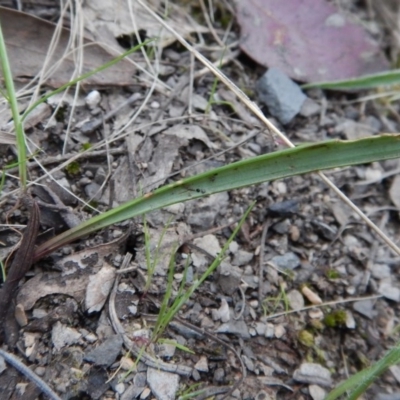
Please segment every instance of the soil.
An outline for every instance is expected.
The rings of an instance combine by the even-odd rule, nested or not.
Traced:
[[[194,398],[265,399],[321,399],[347,377],[378,361],[399,340],[400,282],[397,272],[400,260],[377,235],[331,192],[315,173],[240,189],[154,211],[138,218],[120,223],[66,246],[33,265],[20,284],[16,299],[20,312],[14,337],[6,339],[3,348],[14,354],[63,399],[170,399],[203,390]],[[38,244],[90,217],[170,182],[222,165],[282,148],[281,141],[259,124],[252,124],[250,112],[234,110],[225,104],[222,84],[217,84],[216,101],[209,105],[215,79],[209,72],[196,78],[190,87],[190,65],[195,73],[204,67],[176,42],[162,51],[160,80],[173,90],[151,90],[140,72],[130,87],[105,89],[83,88],[72,109],[73,98],[49,101],[52,110],[59,106],[56,119],[45,118],[27,130],[28,142],[41,148],[35,161],[29,163],[30,192],[40,205],[41,224]],[[305,94],[318,106],[311,116],[299,115],[285,127],[270,118],[295,144],[332,139],[350,139],[364,126],[371,133],[400,131],[394,102],[389,112],[380,102],[352,102],[358,95],[309,90]],[[398,160],[328,171],[327,176],[396,243],[400,238],[395,176]],[[155,343],[151,337],[166,291],[171,256],[174,260],[172,300],[186,274],[188,288],[207,268],[229,238],[241,217],[254,200],[255,206],[228,249],[224,261],[183,306]],[[19,241],[19,235],[30,216],[23,206],[15,208],[19,197],[17,172],[10,170],[3,186],[0,203],[0,255],[3,260]],[[45,398],[35,386],[8,364],[0,365],[1,400]],[[255,83],[264,71],[243,55],[236,56],[222,71],[256,102]],[[400,370],[394,365],[371,385],[363,399],[398,399],[400,395]],[[0,145],[0,167],[16,159],[10,145]],[[221,56],[214,52],[212,35],[205,35],[208,42],[200,51],[214,62]],[[153,273],[146,259],[146,234],[154,265]],[[96,125],[96,120],[117,109],[116,114]],[[237,30],[230,32],[229,42],[238,40]],[[65,167],[62,163],[73,157],[77,159]],[[124,264],[125,254],[132,253],[132,259]],[[177,372],[165,372],[164,368],[178,368]],[[74,116],[67,135],[71,112]],[[137,358],[135,350],[144,348]]]

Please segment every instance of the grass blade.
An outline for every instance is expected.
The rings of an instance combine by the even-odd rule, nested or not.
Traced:
[[[378,88],[376,87],[384,86],[395,85],[400,83],[400,69],[369,75],[365,75],[357,78],[345,80],[332,81],[312,83],[303,85],[302,86],[303,89],[317,88],[326,89],[338,90],[342,90],[349,89],[347,90],[365,89]]]
[[[35,260],[39,259],[60,247],[78,238],[118,222],[173,204],[207,196],[214,193],[230,190],[263,182],[315,171],[400,157],[400,134],[394,135],[385,135],[352,141],[334,140],[315,144],[299,146],[295,148],[287,149],[230,164],[162,187],[141,197],[128,202],[116,208],[94,217],[50,240],[38,247],[35,253]]]
[[[6,88],[7,90],[7,94],[6,99],[10,105],[16,134],[19,171],[19,175],[22,189],[26,189],[27,178],[26,157],[25,135],[22,122],[22,119],[19,113],[17,99],[11,70],[9,62],[5,42],[0,24],[0,61]]]
[[[377,378],[391,366],[400,362],[400,343],[396,343],[398,344],[393,348],[381,359],[372,366],[355,374],[329,393],[325,400],[334,400],[346,392],[351,392],[347,398],[349,400],[357,400]]]

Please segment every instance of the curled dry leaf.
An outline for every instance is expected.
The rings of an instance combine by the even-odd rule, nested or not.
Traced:
[[[43,67],[49,46],[56,28],[54,24],[25,13],[0,7],[0,21],[6,43],[9,58],[14,79],[24,81],[33,77],[39,73]],[[79,50],[68,51],[71,32],[62,27],[58,43],[47,64],[53,71],[46,81],[47,85],[56,88],[72,80],[76,65],[76,58]],[[119,63],[84,80],[82,84],[101,86],[118,86],[131,85],[135,69],[132,63],[122,59]],[[117,55],[112,55],[104,48],[92,41],[85,39],[83,48],[84,56],[82,74],[93,70],[112,60]],[[70,52],[66,56],[63,52]]]
[[[89,281],[86,292],[85,302],[85,306],[86,310],[90,313],[97,311],[100,311],[103,307],[107,299],[113,285],[116,272],[116,269],[109,265],[110,264],[105,264],[98,273],[94,274],[89,277]]]
[[[78,272],[74,274],[65,276],[57,274],[46,274],[40,273],[25,283],[20,290],[17,297],[17,302],[23,306],[24,310],[31,310],[39,299],[52,294],[64,294],[74,297],[79,304],[83,301],[89,279],[89,274],[81,272]]]

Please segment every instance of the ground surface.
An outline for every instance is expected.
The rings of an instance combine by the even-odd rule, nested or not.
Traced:
[[[62,249],[37,264],[29,272],[17,298],[28,319],[19,330],[11,349],[63,399],[93,399],[174,398],[205,388],[196,398],[221,397],[239,382],[229,399],[320,399],[343,379],[376,361],[398,341],[400,282],[397,272],[400,261],[315,175],[306,175],[214,195],[206,199],[175,205],[146,215],[151,251],[157,262],[151,280],[146,263],[142,217],[111,227]],[[207,105],[215,78],[208,72],[191,81],[190,75],[203,69],[181,46],[173,45],[162,51],[160,80],[166,84],[151,92],[141,73],[132,86],[101,90],[99,101],[88,107],[86,91],[81,91],[72,110],[73,96],[50,101],[52,110],[61,105],[56,118],[45,129],[49,116],[26,131],[30,141],[42,150],[38,158],[53,178],[45,177],[32,189],[41,206],[41,237],[57,233],[93,215],[87,204],[102,212],[168,182],[232,162],[281,148],[281,142],[258,124],[248,112],[222,104]],[[399,122],[379,103],[348,103],[356,96],[333,94],[315,90],[306,93],[315,106],[312,112],[299,115],[282,130],[295,144],[334,138],[354,138],[365,133],[399,132]],[[396,242],[400,241],[396,175],[398,160],[327,172],[328,177]],[[169,260],[172,249],[178,245],[174,275],[174,294],[178,290],[189,254],[188,284],[204,271],[227,241],[236,224],[253,200],[257,203],[229,249],[221,266],[190,298],[160,338],[174,340],[194,353],[165,342],[152,343],[148,337],[165,294]],[[255,83],[263,71],[241,54],[224,68],[224,72],[254,99]],[[0,376],[1,399],[35,399],[39,393],[8,365]],[[0,206],[1,224],[27,224],[27,210],[15,210],[17,181],[8,176],[4,184]],[[398,399],[400,395],[400,370],[394,366],[369,389],[364,399]],[[0,235],[2,258],[20,238],[12,229],[3,226]],[[73,165],[60,168],[60,155],[65,145],[63,162],[80,153],[88,142],[92,147],[107,140],[109,144],[80,156]],[[0,145],[3,166],[15,157],[10,146]],[[33,161],[28,172],[31,182],[43,176],[43,172]],[[119,274],[126,252],[133,254],[130,272]],[[133,345],[146,348],[137,365],[129,347]],[[200,50],[213,61],[220,60],[210,44]],[[163,372],[165,364],[185,366],[180,374]],[[117,114],[91,129],[96,119],[116,109]],[[217,89],[218,101],[232,101],[221,84]],[[115,316],[121,321],[126,336],[117,335]],[[65,134],[71,111],[73,115],[69,137]],[[237,33],[231,32],[229,42],[237,41]],[[109,296],[117,276],[119,280],[113,295]],[[146,357],[159,360],[151,367]],[[158,257],[156,248],[163,234]]]

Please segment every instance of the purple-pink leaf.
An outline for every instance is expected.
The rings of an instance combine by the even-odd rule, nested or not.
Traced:
[[[241,49],[262,66],[278,68],[294,79],[306,82],[318,82],[352,78],[389,69],[389,64],[376,44],[362,27],[349,20],[330,4],[323,0],[243,0],[238,2],[237,9],[237,18],[241,28]]]

